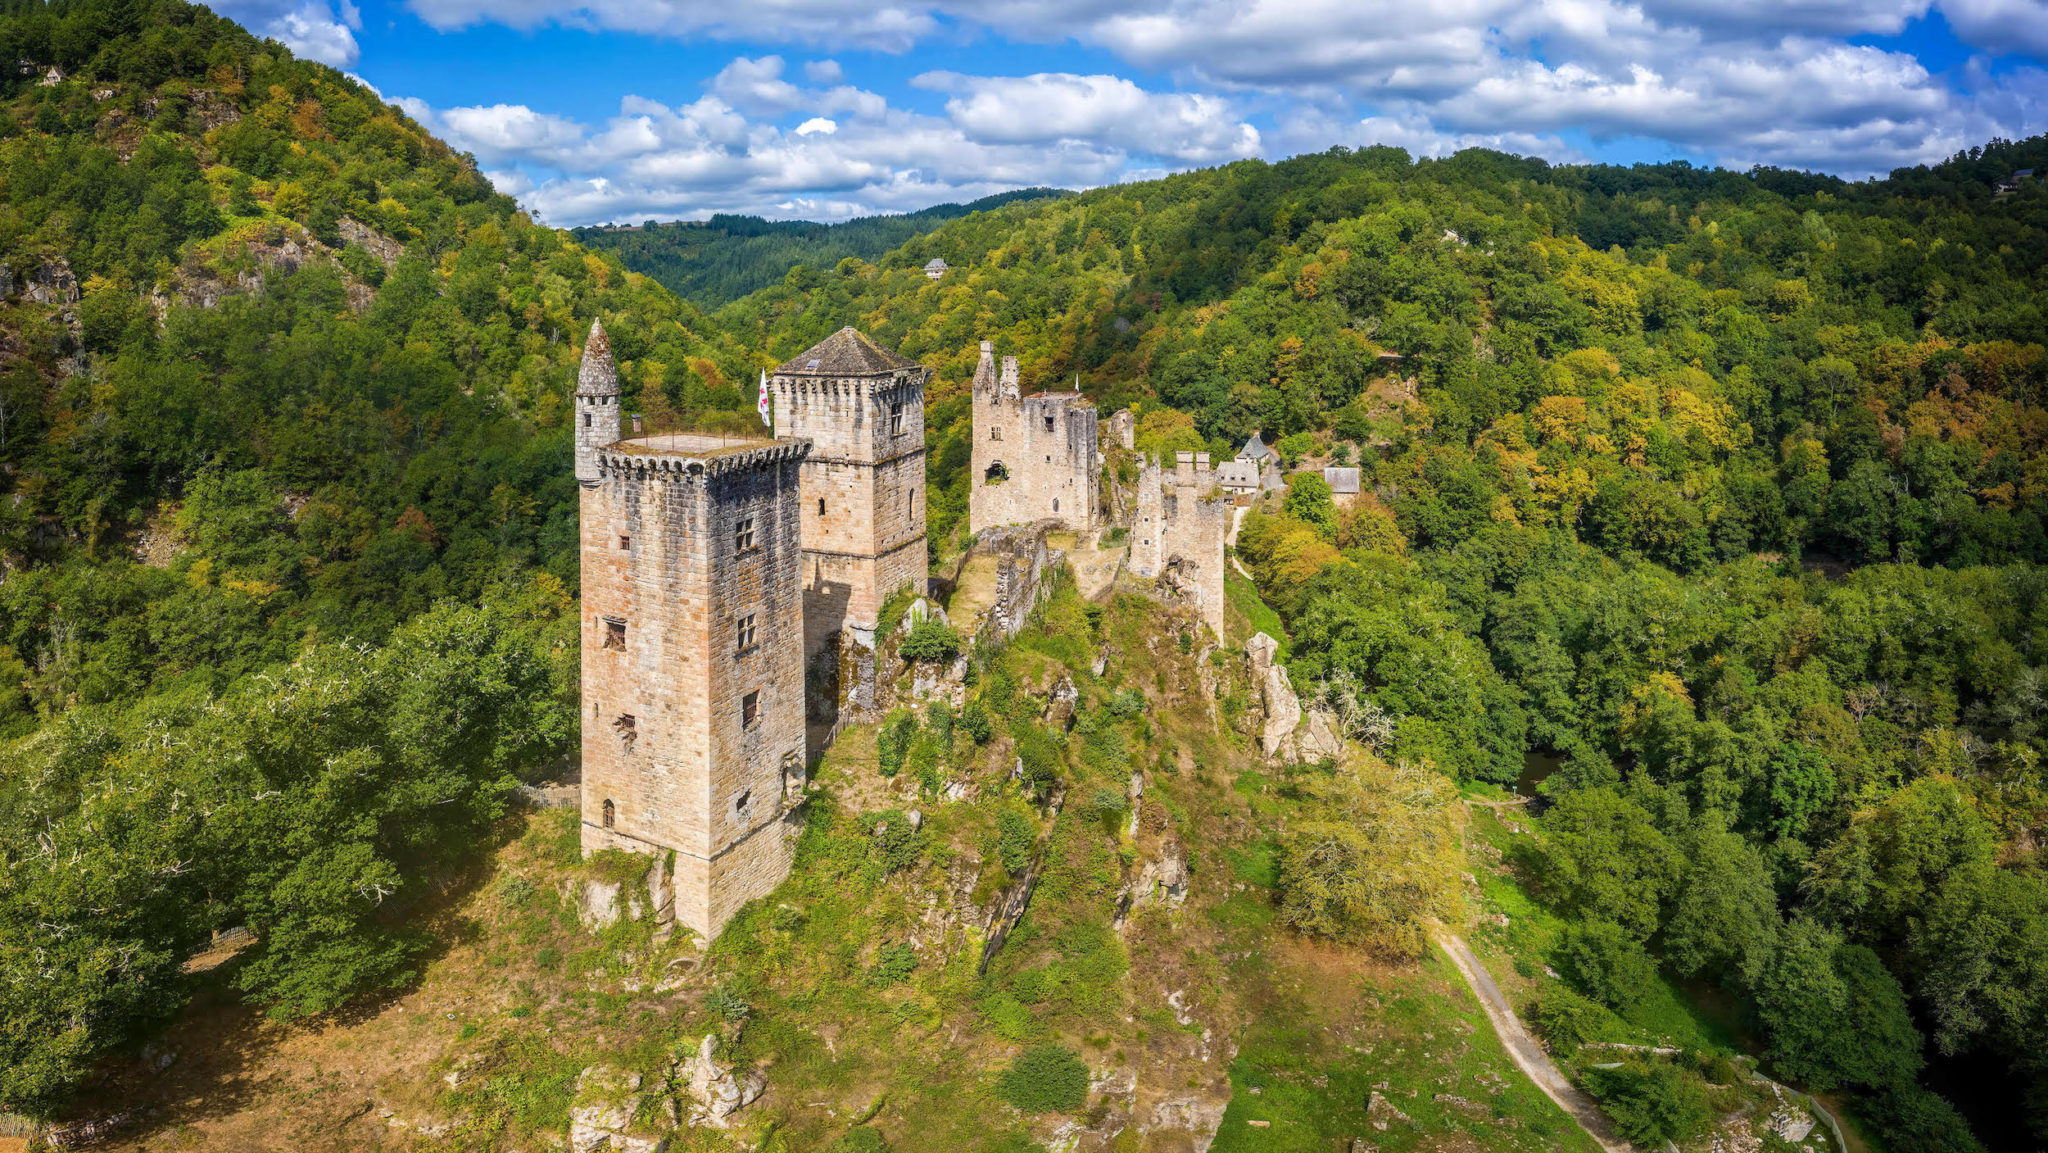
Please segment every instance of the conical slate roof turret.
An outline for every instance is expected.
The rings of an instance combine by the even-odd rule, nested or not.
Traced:
[[[607,336],[600,320],[594,320],[584,349],[578,376],[577,396],[619,395],[619,390],[616,368]]]
[[[851,326],[845,326],[777,368],[776,375],[792,375],[838,377],[884,376],[904,368],[915,367],[915,362],[883,347]]]

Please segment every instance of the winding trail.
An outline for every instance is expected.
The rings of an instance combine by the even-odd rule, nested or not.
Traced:
[[[1452,962],[1480,1002],[1498,1038],[1518,1068],[1577,1123],[1606,1153],[1635,1153],[1634,1147],[1617,1136],[1592,1099],[1572,1084],[1524,1026],[1482,962],[1462,938],[1439,925],[1432,930],[1432,939]]]

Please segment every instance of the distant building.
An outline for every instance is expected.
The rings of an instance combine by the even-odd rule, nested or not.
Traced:
[[[934,257],[923,269],[928,279],[938,280],[948,271],[950,266],[941,258]]]
[[[1260,486],[1260,469],[1257,464],[1241,459],[1225,462],[1215,470],[1218,485],[1227,494],[1233,497],[1244,497],[1256,495]]]
[[[1253,433],[1247,440],[1237,455],[1236,460],[1250,462],[1262,468],[1269,462],[1277,460],[1277,454],[1263,442],[1258,433]]]
[[[2033,169],[2015,170],[2008,178],[1994,182],[1993,186],[1994,192],[2002,194],[2016,192],[2022,182],[2033,179],[2037,171]]]
[[[1362,469],[1355,467],[1345,467],[1329,466],[1322,470],[1323,477],[1331,489],[1334,502],[1341,507],[1355,502],[1361,490]]]

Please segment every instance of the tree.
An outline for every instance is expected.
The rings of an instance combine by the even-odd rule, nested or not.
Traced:
[[[1812,885],[1820,904],[1862,938],[1879,941],[1897,940],[1907,932],[1909,922],[1925,913],[1944,878],[1968,865],[1991,862],[1997,846],[1993,831],[1953,778],[1937,774],[1917,780],[1871,808],[1855,814],[1846,833],[1816,856]]]
[[[1803,915],[1787,923],[1751,988],[1757,1019],[1768,1037],[1767,1056],[1788,1075],[1820,1091],[1847,1083],[1877,1089],[1911,1085],[1921,1066],[1921,1040],[1898,983],[1869,949],[1845,943],[1837,932]]]
[[[1450,781],[1427,768],[1386,762],[1361,752],[1307,786],[1309,809],[1282,837],[1280,855],[1281,915],[1302,932],[1363,945],[1394,956],[1418,958],[1426,947],[1426,922],[1454,916],[1463,869],[1456,831],[1464,813]]]
[[[1567,926],[1556,953],[1559,970],[1579,991],[1608,1008],[1623,1014],[1630,1012],[1652,994],[1657,984],[1656,965],[1639,940],[1610,921],[1591,921]]]
[[[1584,918],[1612,921],[1641,941],[1658,929],[1664,900],[1683,871],[1684,859],[1653,823],[1648,812],[1610,787],[1595,787],[1570,791],[1544,815],[1545,847],[1542,876],[1563,907]]]
[[[1337,516],[1331,487],[1323,477],[1314,473],[1297,473],[1288,477],[1288,492],[1283,505],[1284,514],[1314,527],[1327,540],[1336,540]]]
[[[1777,902],[1761,854],[1745,839],[1730,831],[1708,827],[1695,830],[1682,845],[1687,864],[1664,928],[1664,956],[1680,974],[1720,977],[1741,984],[1753,977],[1769,952],[1778,921]]]

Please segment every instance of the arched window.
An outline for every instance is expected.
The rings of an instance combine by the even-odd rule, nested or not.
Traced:
[[[608,798],[603,801],[602,808],[602,827],[609,829],[615,827],[616,808],[613,801]]]
[[[1052,512],[1056,514],[1059,512],[1059,502],[1057,498],[1054,498],[1052,505]]]
[[[985,471],[984,484],[1000,484],[1008,479],[1007,469],[1002,462],[993,462]]]

